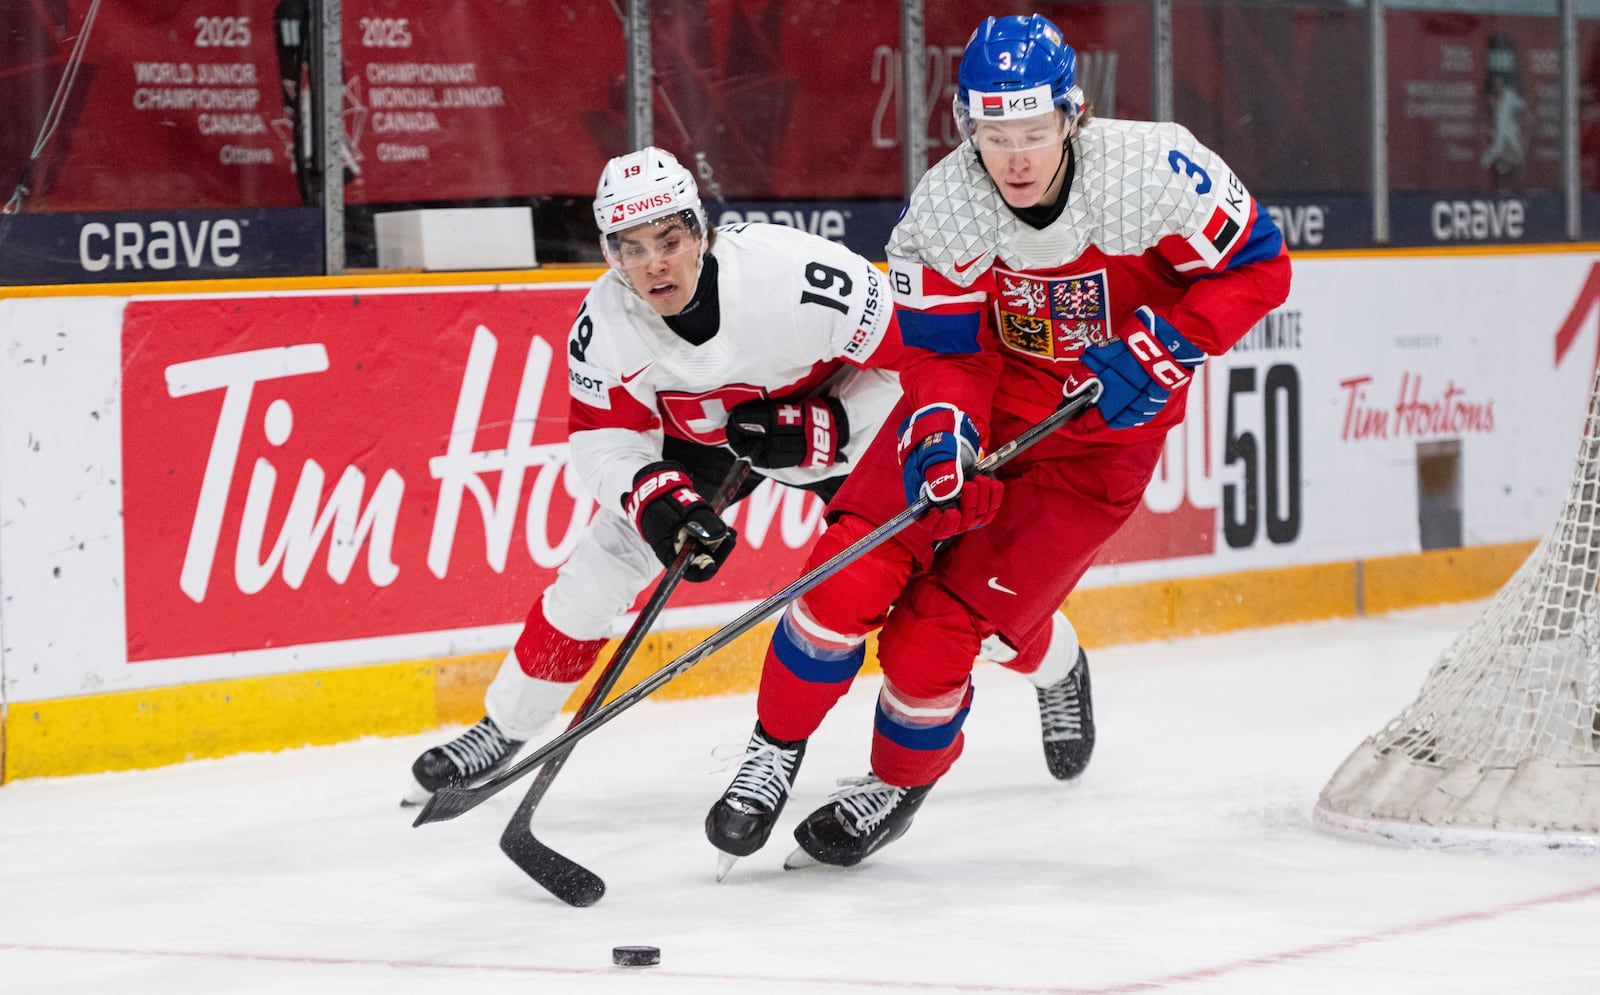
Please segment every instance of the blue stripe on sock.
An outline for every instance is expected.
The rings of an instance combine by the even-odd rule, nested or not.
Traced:
[[[970,695],[967,703],[946,722],[936,725],[908,725],[895,719],[879,704],[876,710],[875,727],[877,732],[896,745],[906,749],[933,752],[949,748],[961,730],[970,707]]]
[[[802,682],[817,684],[837,684],[852,680],[864,663],[865,644],[843,650],[826,649],[811,642],[792,625],[787,613],[779,624],[773,638],[772,647],[780,663]]]

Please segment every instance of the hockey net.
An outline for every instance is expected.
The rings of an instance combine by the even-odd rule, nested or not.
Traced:
[[[1436,661],[1415,700],[1346,759],[1323,790],[1313,813],[1317,827],[1342,835],[1412,846],[1489,851],[1572,849],[1600,853],[1600,565],[1600,383],[1596,382],[1567,499],[1557,522],[1483,612]]]

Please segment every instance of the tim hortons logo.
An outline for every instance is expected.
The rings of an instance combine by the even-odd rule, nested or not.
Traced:
[[[554,569],[571,555],[592,513],[593,500],[572,485],[567,442],[536,444],[533,435],[552,370],[554,349],[541,338],[534,338],[522,368],[503,448],[476,448],[499,342],[481,323],[473,333],[444,446],[426,459],[427,482],[407,478],[393,467],[344,465],[308,457],[296,470],[246,441],[259,435],[273,448],[284,445],[295,431],[296,411],[284,396],[262,405],[275,380],[328,375],[336,367],[322,342],[265,348],[170,364],[163,371],[170,398],[220,393],[220,409],[203,450],[206,454],[178,584],[190,602],[205,603],[212,582],[257,596],[278,578],[291,590],[300,590],[319,561],[328,578],[340,586],[352,581],[364,559],[365,579],[377,588],[391,587],[415,566],[396,554],[413,523],[427,521],[426,567],[435,579],[449,578],[458,534],[467,527],[475,509],[481,522],[485,562],[497,575],[506,571],[517,524],[523,523],[527,557],[539,568]],[[821,503],[797,488],[773,488],[744,502],[740,543],[759,550],[770,537],[791,550],[803,548],[820,532]],[[433,509],[431,517],[418,514],[418,505]]]

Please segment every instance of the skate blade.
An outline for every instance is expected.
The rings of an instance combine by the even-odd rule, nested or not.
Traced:
[[[785,859],[783,866],[785,870],[799,870],[817,867],[826,866],[801,847],[796,847]]]
[[[724,880],[740,858],[735,855],[719,852],[717,860],[716,877],[716,881],[720,883]]]
[[[410,808],[419,807],[425,804],[433,794],[421,785],[413,777],[399,804],[403,808]]]

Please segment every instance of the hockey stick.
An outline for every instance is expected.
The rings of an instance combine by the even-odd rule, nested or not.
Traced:
[[[500,849],[533,880],[569,905],[582,907],[594,904],[604,895],[605,883],[598,875],[538,840],[531,830],[531,820],[538,805],[571,754],[572,747],[551,756],[508,822],[500,840]],[[686,543],[639,613],[569,724],[569,729],[581,722],[602,704],[654,624],[687,570],[694,548]],[[742,457],[734,462],[710,502],[718,513],[731,502],[748,476],[751,461]]]
[[[456,818],[478,805],[646,697],[749,630],[765,618],[813,588],[910,525],[932,506],[925,496],[786,587],[750,609],[693,648],[510,767],[475,785],[443,788],[433,794],[414,821],[414,826]],[[980,460],[972,472],[988,474],[1084,412],[1100,396],[1100,381],[1090,379],[1046,418]]]

